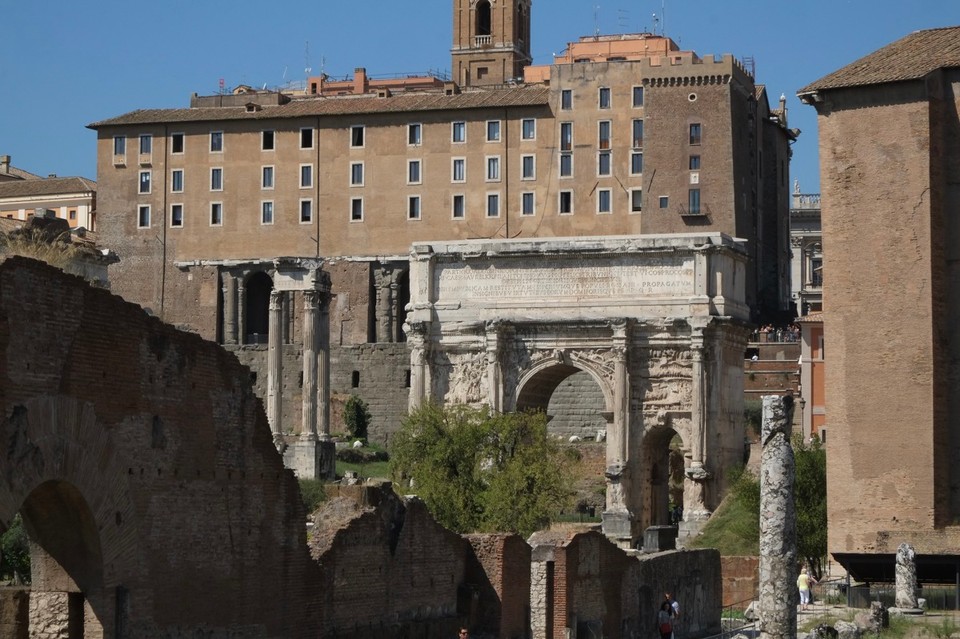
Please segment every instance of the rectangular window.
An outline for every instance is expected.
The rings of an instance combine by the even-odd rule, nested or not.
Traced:
[[[495,193],[487,194],[487,217],[499,217],[500,213],[499,200],[499,194]]]
[[[421,144],[422,140],[422,125],[418,123],[408,124],[408,145],[417,146]]]
[[[689,189],[688,194],[688,213],[692,215],[699,215],[701,212],[701,206],[700,189]]]
[[[139,171],[139,185],[138,192],[141,194],[147,194],[151,193],[151,171],[147,170]]]
[[[421,184],[421,160],[408,160],[407,183],[410,184]]]
[[[642,189],[635,189],[630,192],[630,209],[631,213],[641,212],[642,208]]]
[[[152,135],[148,134],[143,134],[139,136],[139,151],[140,155],[152,155]]]
[[[462,183],[466,181],[466,158],[453,158],[452,163],[452,170],[451,181],[455,183]]]
[[[263,201],[261,204],[261,224],[265,225],[269,225],[273,224],[274,218],[274,203],[271,201]]]
[[[667,196],[659,196],[659,208],[661,209],[665,209],[669,208],[669,197]]]
[[[632,144],[633,148],[639,148],[643,146],[644,130],[644,121],[641,119],[634,119],[632,122]]]
[[[178,228],[183,227],[184,222],[183,211],[183,204],[171,204],[171,214],[170,223],[171,227]]]
[[[462,121],[456,121],[452,123],[452,143],[464,143],[466,140],[466,123]]]
[[[521,195],[521,214],[525,216],[531,216],[535,214],[535,192],[523,192]]]
[[[150,205],[142,205],[138,207],[138,228],[149,228],[151,224]]]
[[[609,176],[611,173],[611,152],[607,151],[603,151],[598,154],[598,176]]]
[[[353,162],[350,166],[350,186],[364,186],[364,162]]]
[[[465,216],[465,196],[462,194],[455,194],[452,199],[452,215],[453,219],[463,219]]]
[[[272,130],[264,130],[261,134],[261,151],[271,151],[275,149],[275,132]]]
[[[487,121],[486,127],[487,135],[487,142],[496,142],[500,141],[500,128],[501,122],[498,120]]]
[[[182,154],[184,151],[185,136],[184,133],[172,133],[170,137],[171,151],[172,154]]]
[[[631,175],[641,175],[643,172],[643,152],[631,152],[631,162],[630,171]]]
[[[300,202],[300,223],[304,224],[312,222],[313,212],[313,201],[310,199],[302,199]]]
[[[115,136],[113,139],[113,152],[114,156],[125,156],[126,140],[126,136]]]
[[[558,213],[562,215],[573,214],[573,191],[559,191]]]
[[[521,131],[522,140],[536,140],[536,120],[531,118],[529,119],[523,119]]]
[[[689,170],[699,170],[701,167],[701,159],[700,155],[690,155],[689,158]]]
[[[300,188],[312,188],[313,184],[313,165],[310,164],[300,165]]]
[[[701,144],[702,132],[701,123],[694,123],[689,125],[689,143],[692,145],[697,145]]]
[[[561,92],[561,110],[572,110],[572,99],[573,98],[571,89],[562,89]]]
[[[500,181],[500,160],[499,156],[488,156],[486,159],[486,181],[490,182],[492,181]]]
[[[356,125],[351,127],[351,147],[356,148],[360,148],[365,146],[365,127],[361,125]]]
[[[573,157],[571,153],[564,153],[560,155],[560,177],[572,177],[573,173]]]
[[[178,193],[183,192],[184,184],[184,171],[181,169],[173,169],[171,175],[171,192]]]
[[[535,155],[523,155],[521,159],[521,178],[525,180],[532,180],[536,178]]]
[[[612,194],[610,189],[599,189],[597,192],[597,210],[598,214],[606,214],[611,213],[611,204]]]
[[[223,191],[223,169],[218,167],[219,168],[211,168],[210,173],[210,191]]]
[[[560,136],[560,147],[562,151],[568,151],[572,150],[572,129],[573,125],[570,121],[561,123]]]
[[[223,205],[219,202],[213,202],[210,206],[210,226],[221,226],[223,222]]]
[[[611,95],[610,88],[604,87],[599,89],[599,94],[598,105],[600,109],[609,109],[611,106]]]
[[[262,169],[262,180],[261,189],[274,189],[274,166],[263,166]]]
[[[223,152],[223,131],[212,131],[210,134],[210,153],[218,153]]]
[[[314,132],[313,128],[300,128],[300,149],[312,149],[314,145]]]
[[[351,198],[351,221],[363,221],[363,198]]]
[[[408,196],[408,220],[419,220],[421,215],[421,201],[420,196]]]
[[[634,108],[643,106],[644,102],[644,88],[641,86],[634,86],[632,95],[633,97],[632,103]]]
[[[598,124],[598,147],[601,149],[607,149],[611,148],[611,121],[600,121]]]

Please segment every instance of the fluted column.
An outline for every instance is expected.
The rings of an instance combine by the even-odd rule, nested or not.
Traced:
[[[702,332],[694,334],[691,349],[692,374],[691,385],[692,402],[691,411],[692,438],[691,447],[691,464],[685,470],[684,502],[683,521],[702,521],[708,519],[711,513],[707,505],[706,485],[712,476],[707,463],[706,421],[706,394],[708,390],[705,382],[704,347]]]
[[[490,407],[493,411],[502,412],[503,408],[502,395],[501,372],[499,358],[500,352],[499,325],[495,322],[488,322],[486,328],[486,360],[487,396]]]
[[[317,439],[318,369],[317,343],[318,301],[319,292],[313,290],[305,290],[303,294],[304,303],[303,310],[303,365],[302,416],[301,439],[313,440]]]
[[[319,423],[319,439],[324,440],[330,440],[330,339],[329,316],[330,292],[328,280],[317,292],[319,307],[318,323],[316,328],[319,356],[317,360],[317,416]]]
[[[223,312],[223,344],[238,344],[237,331],[237,279],[231,274],[227,272],[222,272]]]
[[[270,294],[268,340],[268,368],[267,409],[269,422],[273,433],[274,443],[279,447],[283,445],[282,430],[282,389],[281,385],[282,373],[282,307],[283,291],[272,290]]]
[[[425,322],[407,323],[408,330],[406,331],[411,347],[411,378],[409,402],[409,408],[413,410],[419,407],[426,398],[427,378],[427,350],[426,337],[428,326]]]

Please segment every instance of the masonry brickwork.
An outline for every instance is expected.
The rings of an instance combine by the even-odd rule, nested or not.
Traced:
[[[759,558],[755,556],[722,556],[721,561],[721,568],[723,583],[723,591],[722,606],[742,610],[755,600],[759,591]]]
[[[512,639],[526,637],[530,616],[530,572],[531,548],[520,536],[509,534],[474,534],[465,536],[472,549],[467,565],[467,582],[471,587],[470,626],[489,629],[497,639]]]

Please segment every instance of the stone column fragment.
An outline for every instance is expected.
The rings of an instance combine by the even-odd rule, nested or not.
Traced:
[[[317,393],[318,368],[317,345],[318,302],[318,292],[314,290],[304,290],[303,295],[304,300],[303,329],[303,368],[302,417],[301,438],[313,440],[317,438]]]
[[[760,635],[762,639],[795,639],[797,635],[797,539],[794,501],[795,461],[790,441],[792,424],[793,398],[788,396],[764,396],[763,400],[760,493]]]
[[[237,290],[237,279],[231,273],[223,272],[222,277],[223,304],[224,308],[223,315],[223,344],[238,344],[237,327],[238,299]]]
[[[916,555],[914,547],[907,543],[901,543],[897,549],[896,558],[895,581],[896,588],[895,601],[896,608],[902,612],[913,613],[922,613],[918,605],[917,590]]]
[[[319,289],[319,319],[317,329],[317,340],[319,357],[317,361],[317,418],[319,422],[319,436],[321,440],[330,440],[330,395],[331,391],[330,376],[330,331],[329,324],[330,290],[329,279],[326,279]]]
[[[282,303],[283,291],[272,290],[270,294],[269,311],[268,346],[268,377],[267,400],[267,413],[275,445],[281,448],[283,443],[282,430],[282,336]]]

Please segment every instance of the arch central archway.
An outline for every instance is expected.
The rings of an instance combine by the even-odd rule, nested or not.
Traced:
[[[567,363],[544,368],[529,376],[518,390],[516,409],[520,411],[542,411],[548,416],[550,432],[565,438],[575,436],[584,439],[593,438],[599,430],[604,430],[609,426],[610,409],[607,398],[601,385],[593,375],[582,368]]]

